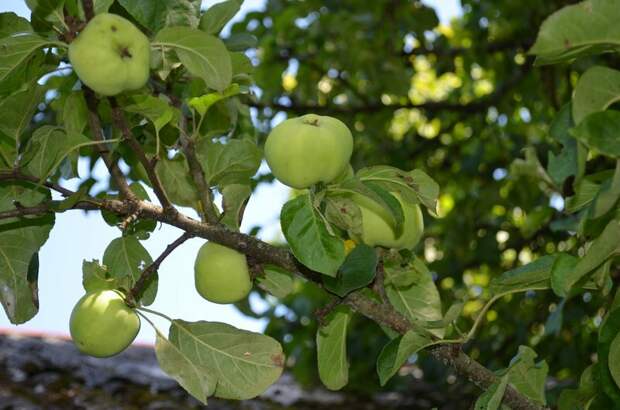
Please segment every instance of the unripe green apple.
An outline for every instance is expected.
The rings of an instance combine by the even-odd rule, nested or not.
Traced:
[[[101,290],[88,293],[79,300],[73,309],[70,320],[70,330],[72,338],[79,350],[86,354],[97,357],[107,357],[115,355],[126,349],[136,337],[140,328],[140,320],[136,312],[125,304],[123,297],[118,291],[110,290]]]
[[[387,248],[404,249],[412,249],[419,241],[422,235],[424,228],[423,218],[420,207],[416,204],[412,204],[404,201],[398,193],[392,193],[402,206],[404,218],[404,222],[402,232],[400,236],[396,236],[394,228],[390,220],[390,216],[387,210],[377,203],[366,196],[358,195],[354,195],[352,199],[360,207],[362,218],[362,242],[370,246],[382,246]]]
[[[348,165],[353,149],[353,137],[346,125],[338,119],[327,116],[319,116],[312,113],[301,117],[285,120],[274,128],[267,138],[265,145],[265,157],[274,176],[284,184],[297,189],[303,189],[320,182],[328,183],[340,176]]]
[[[199,250],[195,264],[195,286],[199,294],[206,299],[212,302],[221,304],[234,303],[246,297],[252,288],[252,283],[245,255],[233,249],[211,242],[207,242]]]
[[[69,59],[75,71],[82,82],[95,91],[106,96],[112,96],[128,90],[135,90],[145,85],[149,76],[150,54],[150,44],[148,38],[135,26],[128,20],[117,15],[102,12],[92,19],[74,41],[69,45]]]

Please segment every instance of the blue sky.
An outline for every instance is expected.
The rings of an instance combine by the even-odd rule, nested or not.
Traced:
[[[120,235],[120,231],[105,224],[98,214],[74,211],[57,215],[56,223],[48,241],[40,252],[39,294],[40,300],[40,311],[34,319],[18,327],[22,331],[32,331],[66,335],[71,310],[76,301],[83,295],[81,266],[84,259],[101,259],[108,243]],[[244,329],[259,331],[265,327],[263,322],[244,317],[234,307],[210,303],[201,298],[195,291],[193,281],[193,265],[196,253],[204,240],[192,239],[179,248],[162,263],[159,273],[159,290],[156,301],[150,308],[164,312],[169,316],[192,320],[223,321]],[[280,234],[278,220],[279,210],[288,197],[288,189],[277,182],[272,184],[260,184],[247,206],[242,230],[246,232],[258,224],[264,227],[260,237],[269,241]],[[182,233],[175,228],[161,225],[144,244],[154,258],[162,252],[166,246]],[[446,23],[460,12],[460,0],[425,0],[425,4],[435,7],[442,22]],[[0,6],[0,12],[12,11],[27,18],[30,13],[23,0],[4,0]],[[240,18],[249,11],[262,8],[264,0],[245,0],[242,10],[236,18]],[[144,322],[137,340],[150,343],[154,341],[155,332]],[[0,327],[12,326],[2,311],[0,315]],[[166,322],[154,317],[155,322],[162,330],[166,328]],[[106,179],[106,170],[98,165],[97,174]],[[218,0],[205,0],[202,6],[207,7],[218,2]],[[69,188],[76,186],[77,179],[63,183]],[[267,170],[264,166],[259,172]]]

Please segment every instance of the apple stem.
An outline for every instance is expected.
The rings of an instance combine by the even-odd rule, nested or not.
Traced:
[[[313,126],[319,126],[319,119],[317,118],[310,120],[304,120],[303,122],[306,124]]]

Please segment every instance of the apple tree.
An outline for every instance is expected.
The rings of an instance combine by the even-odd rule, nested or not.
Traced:
[[[168,330],[157,329],[156,354],[162,369],[204,404],[209,396],[242,400],[262,394],[288,365],[280,340],[217,322],[189,322],[148,308],[157,296],[159,265],[190,237],[208,240],[197,256],[194,272],[197,292],[215,303],[242,303],[252,289],[282,301],[296,298],[296,283],[308,283],[327,300],[316,320],[318,330],[313,337],[320,380],[328,389],[341,390],[349,381],[348,341],[361,329],[349,325],[362,316],[381,327],[387,341],[375,359],[379,383],[384,386],[414,354],[426,352],[483,390],[475,408],[541,409],[548,405],[545,391],[549,365],[524,343],[495,373],[467,354],[493,306],[524,293],[541,292],[558,295],[566,306],[586,291],[599,293],[604,314],[596,346],[597,362],[584,370],[580,387],[563,391],[558,400],[560,408],[608,408],[619,401],[620,312],[611,273],[620,238],[617,202],[620,195],[620,167],[590,172],[589,164],[600,158],[618,159],[617,132],[620,121],[612,106],[618,99],[618,72],[603,65],[591,67],[579,78],[572,100],[557,115],[548,132],[563,146],[559,154],[551,153],[545,168],[532,148],[510,170],[565,196],[569,220],[555,226],[571,237],[576,246],[551,251],[491,279],[490,296],[466,329],[462,327],[466,296],[445,303],[418,246],[424,233],[424,220],[439,216],[440,185],[423,169],[402,169],[387,165],[350,166],[352,154],[364,145],[356,140],[356,130],[334,117],[310,113],[277,125],[263,143],[249,107],[258,101],[252,91],[262,83],[245,51],[256,47],[257,37],[238,30],[224,39],[219,32],[241,7],[241,0],[228,0],[201,11],[199,0],[154,2],[143,0],[29,0],[30,22],[11,13],[0,13],[0,302],[12,324],[24,323],[37,314],[37,277],[46,273],[37,261],[58,213],[80,210],[100,213],[103,222],[118,228],[120,235],[107,246],[102,258],[83,261],[84,297],[77,302],[71,318],[71,335],[82,352],[101,357],[117,354],[130,344],[142,323],[152,325],[152,314],[169,320]],[[559,64],[617,50],[619,0],[592,0],[561,9],[546,20],[530,53],[539,65]],[[239,231],[244,209],[256,183],[254,176],[264,156],[276,179],[297,190],[281,211],[281,227],[287,243],[280,247]],[[77,160],[103,161],[111,178],[106,192],[92,195],[93,177],[78,175]],[[184,234],[153,258],[141,243],[156,236],[158,222],[180,228]],[[64,180],[82,176],[78,190],[66,189]],[[179,207],[194,208],[199,219],[184,214]],[[216,191],[224,197],[221,208],[213,202]]]

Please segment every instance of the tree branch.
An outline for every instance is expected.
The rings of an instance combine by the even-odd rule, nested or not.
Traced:
[[[209,185],[206,180],[204,171],[196,154],[194,141],[187,133],[187,121],[185,116],[181,112],[180,137],[180,141],[182,150],[186,158],[192,178],[198,190],[200,202],[202,206],[202,219],[207,222],[213,224],[218,223],[218,218],[214,210],[212,193]],[[181,110],[182,104],[180,100],[172,94],[168,94],[174,106]]]
[[[92,203],[83,201],[76,204],[72,209],[91,209],[98,207],[122,216],[138,212],[141,216],[174,226],[185,231],[187,235],[201,237],[231,248],[250,256],[259,262],[277,265],[306,279],[321,284],[321,275],[300,264],[289,251],[269,244],[251,236],[230,230],[224,225],[212,225],[194,219],[180,213],[172,214],[167,212],[161,207],[145,201],[132,202],[112,199],[100,200],[93,199]],[[433,357],[454,368],[457,372],[485,390],[499,379],[496,375],[460,350],[456,351],[453,346],[440,346],[430,350]],[[386,303],[380,304],[366,297],[359,291],[348,295],[344,301],[357,312],[378,323],[403,334],[412,329],[411,323],[390,305]],[[540,410],[544,408],[533,402],[527,397],[508,386],[503,401],[514,409],[523,410]],[[43,204],[36,207],[19,209],[13,212],[19,211],[19,215],[38,214],[51,211],[49,205]]]
[[[486,96],[465,104],[445,101],[431,101],[420,103],[391,104],[387,105],[380,102],[370,102],[358,105],[327,105],[305,104],[294,101],[290,104],[284,104],[277,102],[248,101],[245,103],[252,107],[260,109],[269,108],[276,111],[280,111],[296,113],[304,113],[313,112],[319,114],[342,114],[369,113],[386,110],[411,109],[417,109],[431,113],[435,113],[441,111],[449,111],[469,114],[481,112],[501,101],[507,92],[520,82],[531,69],[532,65],[531,57],[512,77],[503,83],[492,93]]]
[[[119,168],[117,162],[113,160],[109,154],[109,149],[106,147],[105,140],[102,134],[101,122],[97,113],[97,99],[93,91],[84,85],[82,85],[88,110],[88,123],[95,140],[101,142],[95,146],[95,148],[103,160],[118,188],[123,197],[133,201],[137,200],[134,193],[130,189],[125,177]]]
[[[58,184],[46,181],[41,182],[39,177],[32,176],[22,173],[19,169],[15,169],[11,171],[0,171],[0,181],[26,181],[45,186],[58,192],[65,197],[71,196],[74,192],[67,189],[63,187]]]
[[[121,132],[125,141],[136,155],[144,168],[151,183],[156,196],[166,212],[177,213],[176,209],[169,199],[157,174],[154,165],[147,157],[140,143],[136,140],[127,123],[121,109],[118,105],[116,99],[112,97],[109,99],[112,109],[112,116],[114,124]]]
[[[129,301],[134,305],[137,305],[141,297],[143,292],[151,281],[155,273],[158,271],[159,267],[166,257],[170,255],[173,251],[187,240],[194,236],[186,232],[184,232],[180,237],[166,247],[166,248],[162,253],[153,263],[143,270],[140,276],[131,289],[128,296]]]

